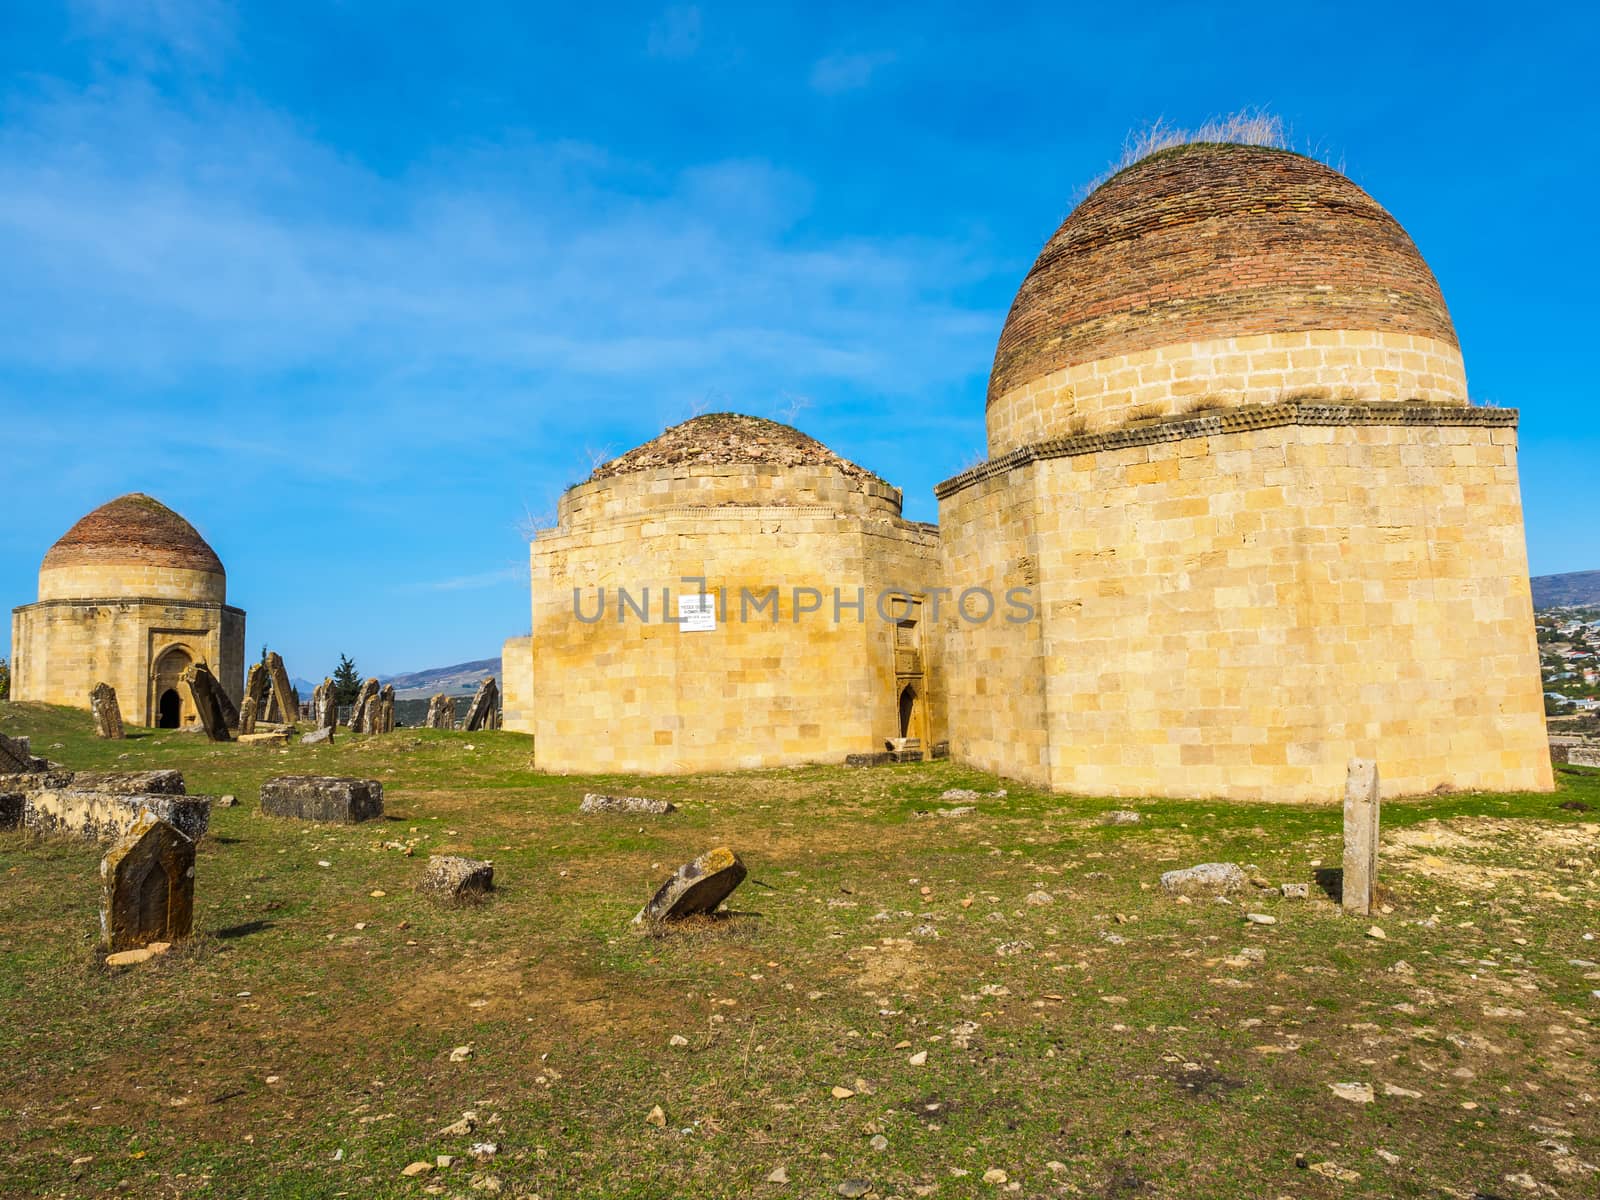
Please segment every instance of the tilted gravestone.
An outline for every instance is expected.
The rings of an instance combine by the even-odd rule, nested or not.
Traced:
[[[266,660],[266,671],[270,681],[275,710],[282,714],[278,719],[287,724],[294,724],[299,718],[299,700],[290,683],[282,657],[276,652],[270,652]]]
[[[495,678],[491,676],[484,679],[468,708],[463,727],[466,731],[474,731],[494,729],[499,727],[499,694]]]
[[[181,679],[188,690],[204,731],[210,741],[225,742],[231,740],[225,712],[218,698],[221,688],[215,678],[204,664],[194,664],[184,670]]]
[[[0,772],[9,773],[26,773],[44,769],[42,763],[31,754],[31,743],[27,737],[15,738],[0,734]]]
[[[1379,773],[1375,761],[1352,758],[1348,763],[1343,815],[1344,846],[1341,903],[1345,911],[1363,915],[1369,914],[1375,899],[1380,828]]]
[[[454,698],[443,693],[438,693],[430,698],[425,724],[426,728],[454,730],[456,715]]]
[[[95,723],[97,737],[104,739],[119,740],[124,738],[123,722],[115,690],[108,683],[100,682],[90,692],[91,709]]]
[[[308,776],[280,776],[263,781],[260,794],[261,807],[263,814],[307,820],[351,824],[383,816],[383,791],[381,781],[348,777]]]
[[[251,665],[247,673],[245,688],[245,698],[253,702],[256,721],[271,720],[270,690],[270,682],[264,662]]]
[[[314,722],[317,728],[331,730],[336,728],[338,707],[335,687],[331,678],[326,678],[314,689],[312,702]]]
[[[713,913],[746,877],[746,869],[735,853],[727,847],[717,847],[679,868],[656,892],[635,917],[633,923],[638,924],[675,920],[690,916]]]
[[[256,702],[253,697],[247,695],[240,704],[239,713],[238,733],[241,737],[252,735],[256,732],[258,714]]]
[[[376,704],[379,694],[379,684],[377,678],[369,678],[362,683],[353,708],[350,723],[350,731],[358,733],[370,733],[374,731],[372,725],[376,718]]]
[[[177,829],[150,812],[142,813],[102,860],[101,942],[112,952],[139,948],[154,942],[170,942],[187,938],[192,930],[195,854],[194,842]]]

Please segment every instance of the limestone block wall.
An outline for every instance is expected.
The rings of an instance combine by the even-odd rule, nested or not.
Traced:
[[[88,709],[90,692],[98,681],[113,685],[127,723],[149,726],[155,723],[157,663],[171,650],[192,660],[206,660],[236,703],[242,696],[245,614],[237,608],[215,603],[137,599],[82,600],[48,599],[14,610],[12,628],[14,664],[12,698]]]
[[[1026,380],[994,398],[986,413],[991,457],[1054,437],[1113,429],[1135,421],[1223,408],[1301,400],[1466,404],[1468,396],[1462,355],[1455,343],[1424,335],[1356,329],[1251,334],[1172,344],[1079,363]]]
[[[507,639],[503,645],[501,660],[501,688],[502,728],[517,732],[533,734],[533,672],[531,635]]]
[[[1041,772],[1034,747],[1010,748],[980,727],[967,736],[960,706],[972,704],[994,631],[951,633],[946,668],[958,756],[1062,790],[1097,794],[1336,800],[1349,756],[1377,759],[1387,795],[1458,789],[1545,789],[1551,786],[1517,476],[1514,415],[1502,409],[1280,405],[1044,444],[941,485],[951,586],[1001,566],[989,543],[1032,528],[1042,595],[1038,631],[998,629],[1020,659],[1041,639],[1046,763]],[[1021,507],[1003,516],[1002,494]]]
[[[826,470],[754,466],[696,467],[682,495],[718,504],[674,504],[672,471],[649,471],[595,480],[569,492],[561,504],[561,527],[541,533],[531,545],[533,727],[540,767],[555,771],[675,773],[842,760],[849,753],[873,750],[896,728],[892,638],[877,622],[873,590],[884,577],[918,593],[932,586],[937,537],[926,527],[898,520],[898,493]],[[702,578],[718,609],[715,629],[691,632],[674,623],[679,595],[700,591],[684,577]],[[619,605],[618,589],[626,589],[635,607],[648,602],[648,620]],[[574,613],[574,588],[585,616],[594,617],[603,593],[605,608],[599,621],[581,622]],[[866,591],[864,613],[851,608],[859,589]]]
[[[135,563],[120,561],[112,563],[77,562],[64,566],[45,565],[39,574],[39,600],[47,600],[92,597],[122,597],[164,599],[219,604],[226,600],[226,577],[219,572],[195,570],[156,563]]]

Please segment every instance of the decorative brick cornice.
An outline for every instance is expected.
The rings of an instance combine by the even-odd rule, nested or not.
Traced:
[[[941,500],[985,479],[1038,461],[1287,426],[1317,427],[1344,426],[1517,427],[1518,413],[1516,409],[1406,403],[1348,403],[1290,401],[1152,419],[1109,431],[1065,436],[1022,447],[979,465],[934,486],[935,496]]]
[[[235,614],[242,617],[246,615],[243,609],[217,601],[200,601],[174,598],[126,596],[110,598],[58,598],[42,600],[12,608],[14,614],[36,610],[59,608],[107,608],[152,607],[202,610],[207,612]]]

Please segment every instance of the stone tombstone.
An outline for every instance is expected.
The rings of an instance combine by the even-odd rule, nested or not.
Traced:
[[[352,824],[379,817],[383,815],[383,789],[380,781],[347,777],[309,776],[280,776],[263,781],[260,793],[261,810],[265,815],[288,817],[303,820]]]
[[[426,728],[454,730],[456,715],[454,698],[443,693],[437,693],[430,698],[425,723]]]
[[[11,773],[29,773],[39,769],[31,752],[31,744],[28,738],[12,738],[0,733],[0,772]]]
[[[72,773],[67,785],[73,790],[120,795],[186,795],[186,784],[181,771],[168,768],[136,771],[82,771]]]
[[[472,892],[485,893],[493,890],[494,871],[492,862],[448,855],[431,855],[422,881],[419,886],[421,890],[449,897],[459,897]]]
[[[392,684],[385,684],[380,692],[378,702],[378,716],[376,732],[385,734],[393,732],[394,724],[395,690]]]
[[[212,798],[169,793],[136,793],[80,790],[76,785],[63,789],[49,789],[25,795],[22,825],[36,834],[110,843],[121,837],[147,813],[174,827],[195,843],[208,832]]]
[[[100,682],[90,692],[91,710],[94,718],[97,738],[119,740],[124,738],[123,722],[115,690],[108,683]]]
[[[250,666],[247,674],[245,686],[245,698],[253,701],[256,720],[271,720],[270,683],[264,663],[255,663]]]
[[[484,679],[468,708],[463,727],[466,731],[474,731],[494,729],[498,727],[499,713],[499,693],[495,678],[491,676]]]
[[[1378,767],[1375,761],[1353,758],[1348,762],[1343,814],[1344,849],[1343,853],[1342,906],[1345,911],[1361,915],[1369,915],[1375,898],[1380,830],[1380,800]]]
[[[335,686],[330,678],[326,677],[313,693],[314,720],[318,729],[336,729],[338,708]]]
[[[664,815],[676,811],[675,806],[667,801],[653,798],[614,796],[586,792],[581,802],[579,812],[586,814],[607,813],[633,815]]]
[[[258,715],[257,704],[253,697],[246,695],[239,707],[239,715],[238,732],[241,737],[255,734]]]
[[[186,668],[180,678],[188,690],[204,731],[210,741],[225,742],[230,740],[228,724],[224,710],[218,698],[222,688],[205,664],[197,663]]]
[[[334,729],[326,726],[322,726],[300,737],[300,744],[310,746],[328,744],[332,744],[334,737]]]
[[[372,732],[371,723],[375,718],[375,708],[379,692],[379,684],[377,678],[368,678],[363,683],[354,703],[350,721],[351,732],[362,733]]]
[[[283,723],[293,724],[300,718],[299,700],[290,683],[282,657],[276,652],[269,652],[266,661],[266,670],[271,686],[275,709],[282,714],[279,718]]]
[[[655,893],[633,920],[634,925],[682,919],[689,916],[713,913],[747,876],[747,869],[730,848],[724,846],[715,848],[679,868]]]
[[[144,812],[108,852],[102,862],[101,942],[111,952],[140,948],[154,942],[171,942],[187,938],[191,933],[194,896],[195,842],[151,812]]]

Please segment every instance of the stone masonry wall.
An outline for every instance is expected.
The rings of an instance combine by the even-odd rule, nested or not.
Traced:
[[[530,734],[534,732],[533,725],[534,710],[532,700],[533,674],[532,639],[529,635],[507,639],[503,645],[501,659],[501,697],[503,729]]]

